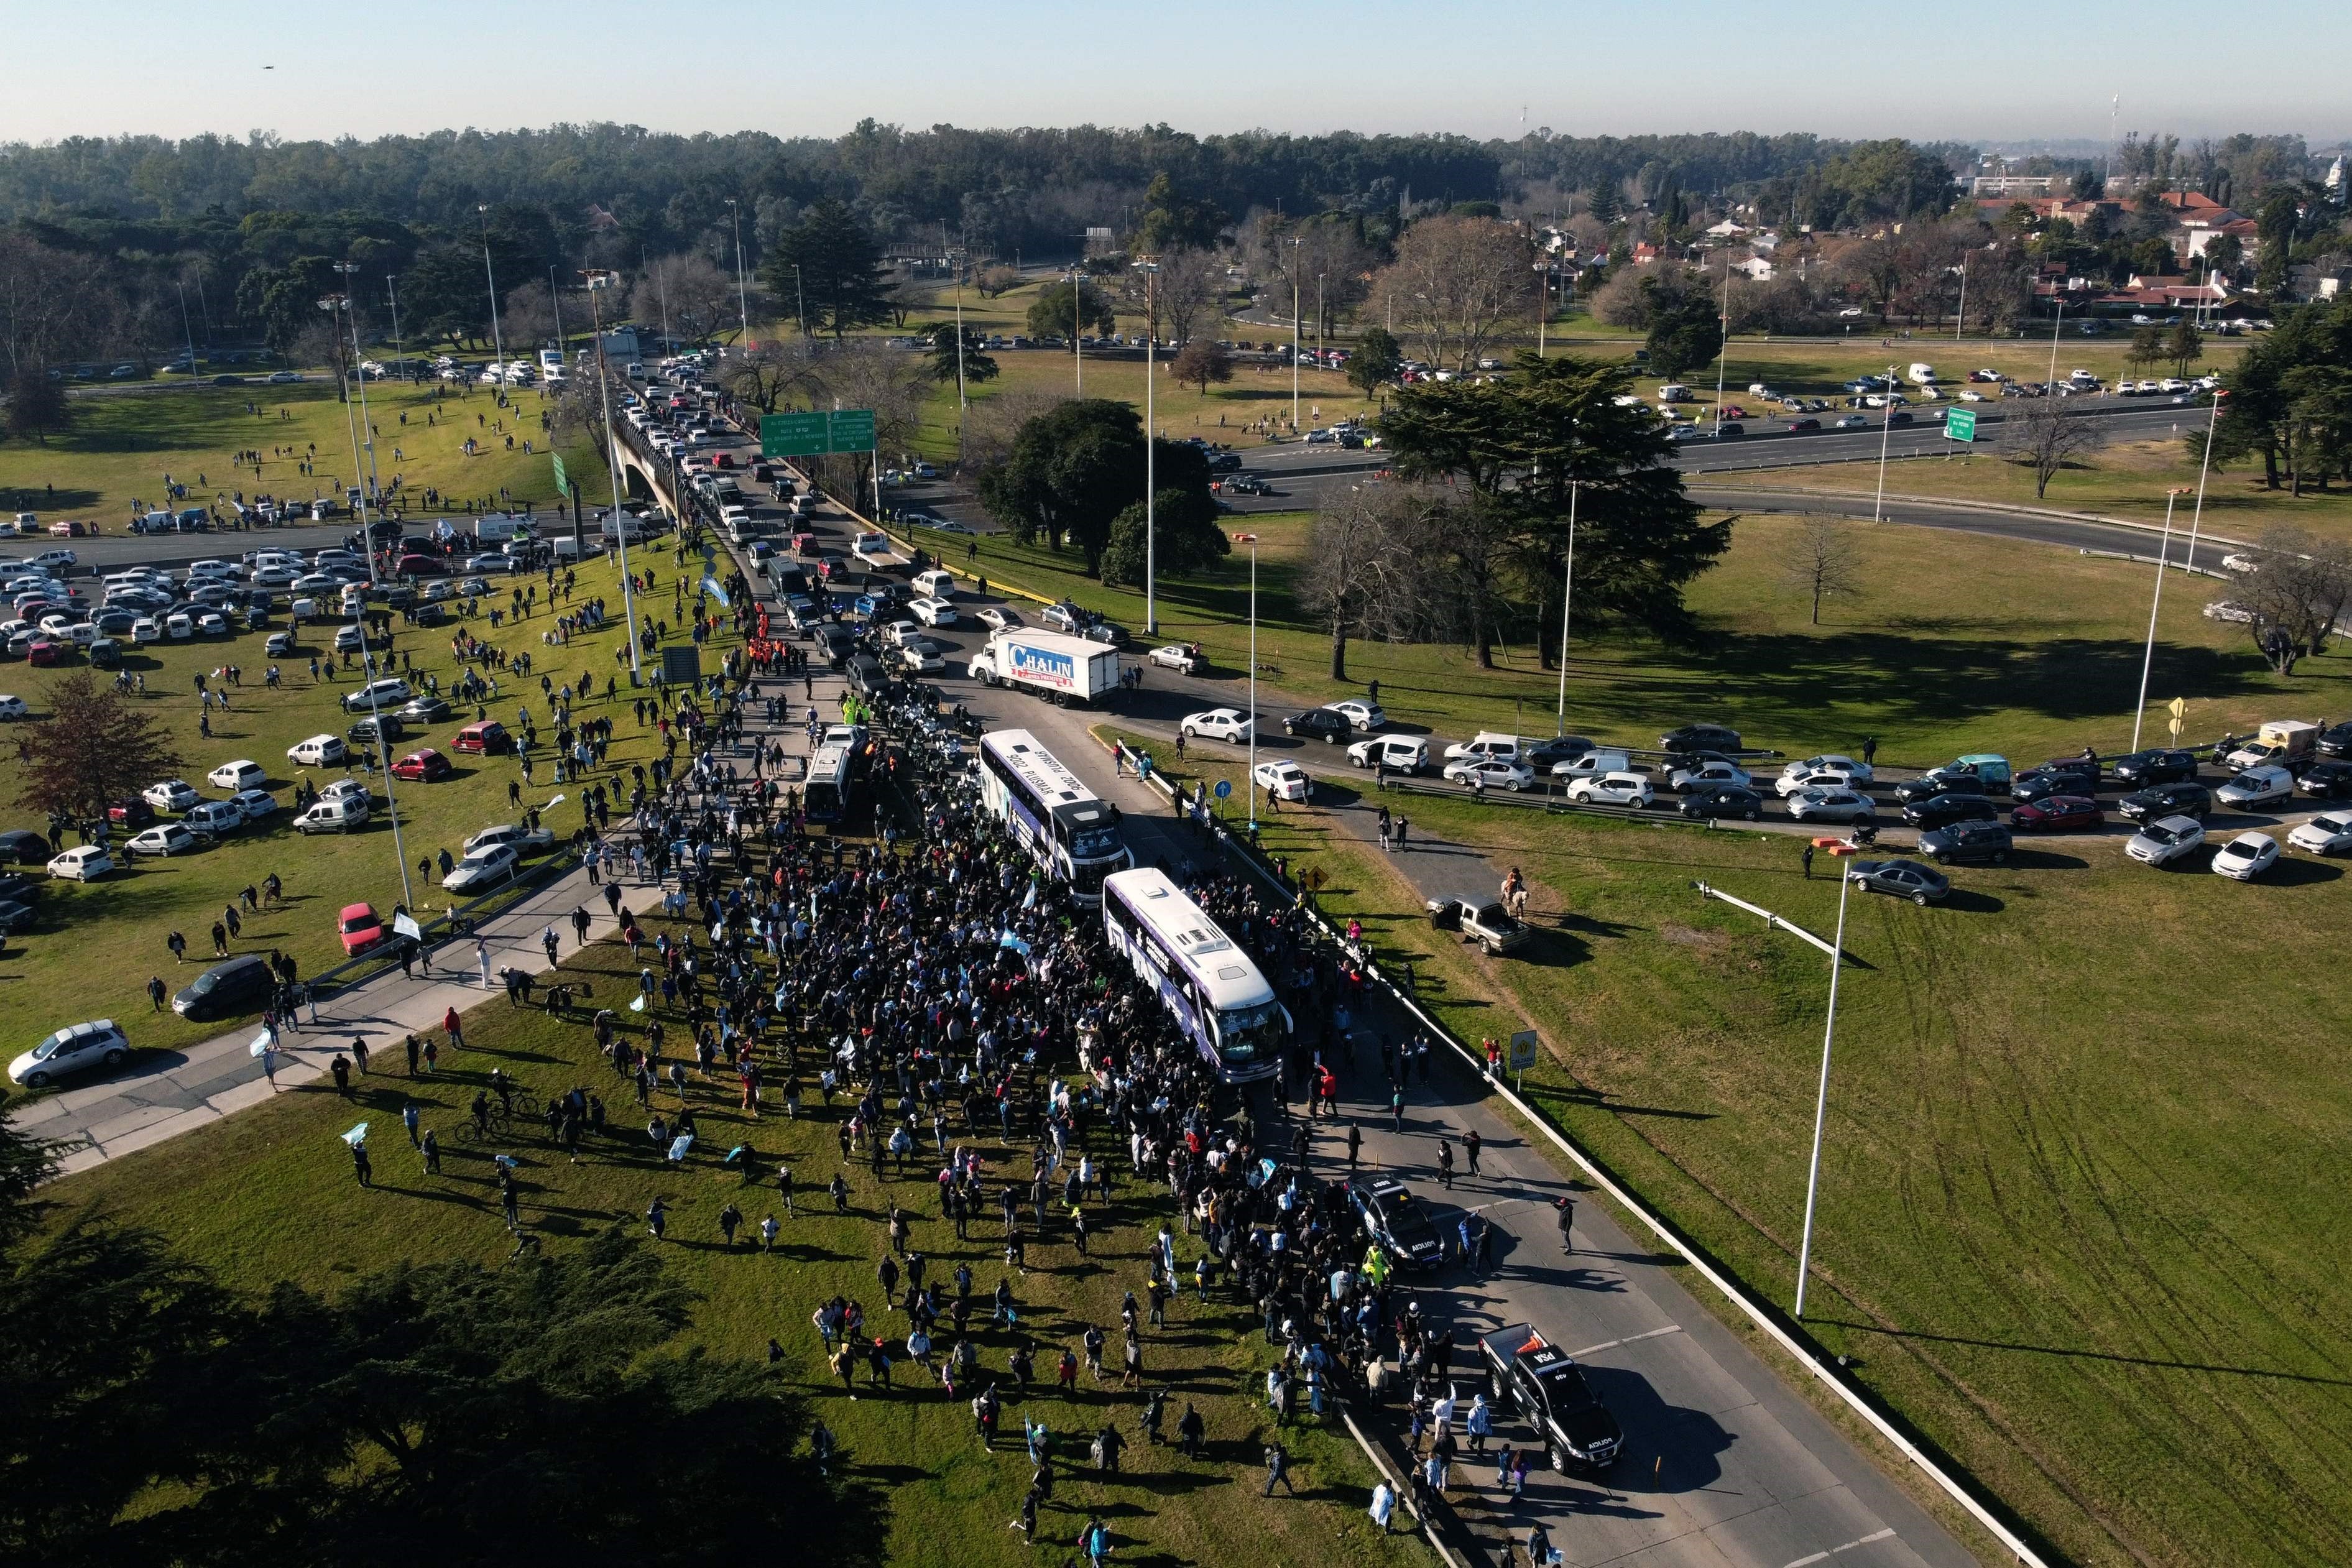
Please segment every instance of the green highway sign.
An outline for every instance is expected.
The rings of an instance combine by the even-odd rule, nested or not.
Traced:
[[[870,451],[876,447],[876,417],[873,410],[836,410],[831,416],[831,436],[829,450],[837,453]]]
[[[1963,442],[1973,442],[1976,436],[1977,413],[1971,409],[1955,407],[1948,411],[1945,422],[1945,433],[1948,439]]]
[[[838,410],[764,416],[761,421],[761,456],[767,458],[808,456],[869,451],[877,447],[875,416],[871,410]]]
[[[567,493],[569,489],[567,472],[562,459],[560,455],[551,454],[555,485],[560,495]]]

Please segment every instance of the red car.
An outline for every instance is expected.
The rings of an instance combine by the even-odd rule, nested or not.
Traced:
[[[2018,830],[2067,830],[2096,827],[2104,824],[2104,811],[2096,800],[2084,796],[2056,795],[2036,802],[2019,805],[2012,809],[2011,825]]]
[[[396,563],[395,571],[401,575],[435,576],[446,574],[446,562],[440,557],[412,552],[403,554]]]
[[[511,749],[510,738],[499,721],[487,721],[465,726],[452,741],[452,749],[459,752],[488,755],[500,753]]]
[[[135,830],[143,827],[156,821],[156,815],[151,805],[144,799],[138,796],[131,796],[110,805],[108,814],[110,822]]]
[[[370,903],[362,902],[343,907],[338,921],[340,941],[347,955],[356,955],[383,942],[385,934],[379,918]]]
[[[415,782],[436,782],[452,776],[455,771],[449,760],[436,749],[425,748],[408,754],[393,764],[390,771],[394,779]]]
[[[55,666],[62,663],[67,646],[46,638],[37,638],[30,644],[27,654],[27,664],[37,667]]]

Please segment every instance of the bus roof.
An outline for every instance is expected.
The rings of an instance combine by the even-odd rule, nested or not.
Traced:
[[[994,754],[1049,806],[1096,800],[1096,796],[1071,770],[1024,730],[992,731],[982,737],[982,745]]]
[[[1166,873],[1153,867],[1114,873],[1104,881],[1106,898],[1115,895],[1175,952],[1213,1007],[1222,1010],[1273,1001],[1273,991],[1255,964]]]

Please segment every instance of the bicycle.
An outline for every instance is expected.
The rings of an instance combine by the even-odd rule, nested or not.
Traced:
[[[468,1144],[499,1147],[514,1142],[509,1121],[494,1107],[487,1120],[480,1123],[468,1120],[459,1125],[457,1135],[460,1141]]]

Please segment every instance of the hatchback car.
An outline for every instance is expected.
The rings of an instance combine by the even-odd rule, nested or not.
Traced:
[[[1680,795],[1717,788],[1748,789],[1752,781],[1748,773],[1729,762],[1718,759],[1674,768],[1667,775],[1668,787]]]
[[[1849,787],[1835,786],[1809,789],[1789,798],[1788,807],[1790,817],[1797,822],[1867,823],[1874,821],[1876,807],[1873,799]]]
[[[1670,754],[1703,751],[1734,753],[1742,748],[1741,733],[1720,725],[1693,724],[1680,727],[1661,735],[1660,746]]]
[[[201,837],[182,823],[171,822],[151,827],[134,836],[126,843],[126,849],[138,854],[163,857],[194,853],[209,846],[209,838]]]
[[[356,956],[383,941],[385,934],[382,921],[370,903],[362,902],[344,906],[338,918],[338,933],[341,943],[347,955]]]
[[[1570,800],[1588,805],[1609,805],[1633,808],[1647,807],[1654,803],[1654,794],[1650,782],[1642,775],[1629,772],[1613,772],[1579,779],[1570,786],[1568,793]]]
[[[240,792],[223,804],[235,806],[245,821],[249,823],[261,821],[273,815],[279,809],[279,805],[272,794],[263,788]]]
[[[1251,721],[1235,709],[1220,708],[1187,715],[1180,724],[1181,733],[1191,738],[1206,738],[1239,743],[1248,739]]]
[[[2011,828],[1997,822],[1970,820],[1919,835],[1917,850],[1940,865],[1966,862],[1979,862],[2000,865],[2007,862],[2014,841]]]
[[[520,868],[520,858],[512,846],[496,843],[470,852],[445,876],[443,885],[448,892],[461,893],[488,889],[513,877]]]
[[[55,1032],[13,1060],[7,1072],[11,1080],[31,1089],[44,1089],[68,1075],[98,1068],[115,1069],[128,1060],[131,1050],[126,1035],[113,1020],[105,1019],[71,1026]]]
[[[2217,850],[2212,858],[2211,868],[2216,874],[2242,881],[2250,881],[2268,871],[2276,864],[2280,854],[2278,843],[2265,834],[2245,833],[2238,836]]]
[[[1286,761],[1260,763],[1253,771],[1253,783],[1258,790],[1270,792],[1276,800],[1305,802],[1311,798],[1312,780],[1297,763]]]
[[[1764,810],[1764,798],[1752,789],[1734,786],[1705,788],[1686,795],[1680,804],[1679,812],[1683,817],[1696,820],[1717,820],[1736,819],[1754,822],[1761,820]]]
[[[1882,861],[1855,861],[1847,866],[1848,879],[1865,890],[1907,899],[1922,907],[1947,898],[1952,889],[1948,879],[1940,872],[1914,860],[1895,859]]]
[[[183,780],[174,779],[158,782],[142,792],[141,797],[144,803],[157,811],[184,812],[194,806],[201,798],[195,790]]]
[[[318,734],[299,742],[287,751],[289,761],[303,767],[334,766],[344,763],[348,752],[342,738],[331,734]]]
[[[467,725],[459,731],[451,742],[452,750],[463,753],[488,755],[501,753],[511,749],[511,739],[499,721],[492,720]]]
[[[1999,813],[1995,804],[1980,795],[1956,794],[1940,794],[1905,805],[1902,814],[1905,824],[1924,829],[1931,829],[1967,820],[1997,820]]]
[[[1358,732],[1366,732],[1381,729],[1388,723],[1388,716],[1379,704],[1358,700],[1347,700],[1327,704],[1327,710],[1344,715]]]
[[[206,775],[208,782],[217,788],[235,791],[264,786],[267,782],[267,772],[256,762],[241,759],[224,763],[215,768]]]
[[[1467,757],[1447,763],[1441,773],[1446,781],[1468,786],[1475,790],[1503,789],[1516,793],[1530,787],[1536,779],[1533,770],[1516,761],[1499,758]]]
[[[405,755],[393,764],[390,772],[394,778],[410,782],[436,782],[453,775],[455,767],[441,752],[431,748],[424,748]]]
[[[2195,781],[2200,768],[2194,753],[2184,750],[2158,749],[2134,752],[2115,758],[2110,765],[2114,778],[2119,783],[2138,789],[2167,784]]]
[[[1320,708],[1291,715],[1283,721],[1285,734],[1318,739],[1328,744],[1336,744],[1351,737],[1356,728],[1348,716],[1330,708]]]
[[[2127,858],[2144,864],[2161,866],[2188,856],[2202,846],[2205,840],[2205,827],[2197,818],[2178,815],[2145,824],[2125,846]]]

